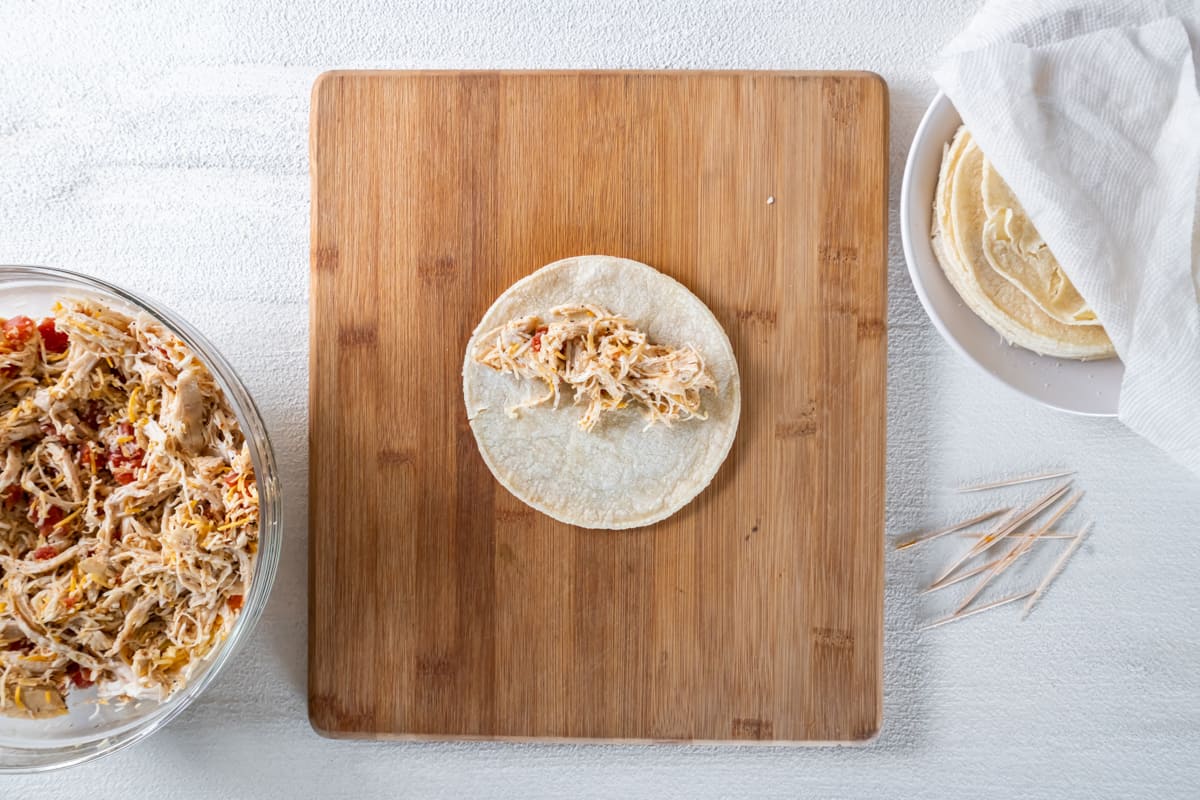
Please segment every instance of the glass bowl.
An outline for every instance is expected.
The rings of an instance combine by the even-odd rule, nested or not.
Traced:
[[[198,330],[174,313],[118,287],[90,277],[58,269],[24,266],[0,266],[0,316],[7,317],[23,314],[36,319],[47,316],[54,301],[64,297],[81,297],[99,300],[128,313],[147,312],[176,334],[201,358],[223,390],[238,419],[252,455],[259,493],[260,517],[259,547],[245,603],[227,639],[203,660],[187,685],[162,702],[146,701],[104,705],[87,702],[88,692],[73,691],[68,714],[46,720],[22,720],[0,716],[0,773],[42,771],[78,764],[121,749],[152,734],[181,712],[204,691],[247,640],[266,603],[278,565],[281,548],[281,509],[277,470],[265,427],[255,404],[230,365]]]

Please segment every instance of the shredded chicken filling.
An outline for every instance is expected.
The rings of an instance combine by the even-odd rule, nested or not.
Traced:
[[[197,663],[228,635],[246,596],[258,545],[258,497],[251,457],[233,411],[205,365],[180,340],[148,316],[131,317],[95,302],[56,303],[53,317],[36,325],[26,316],[5,320],[0,328],[0,640],[0,714],[36,718],[65,714],[69,692],[96,684],[99,698],[163,700],[186,683]]]
[[[558,408],[563,384],[573,389],[574,404],[585,406],[578,425],[585,431],[592,432],[605,414],[635,404],[641,406],[647,419],[647,427],[660,422],[669,426],[673,421],[707,418],[701,411],[701,391],[715,389],[715,384],[699,352],[690,345],[679,348],[650,343],[646,334],[636,329],[631,321],[594,305],[565,305],[551,309],[546,320],[534,315],[516,319],[481,336],[475,360],[500,372],[544,382],[547,391],[507,410],[514,415],[517,409],[551,403]]]

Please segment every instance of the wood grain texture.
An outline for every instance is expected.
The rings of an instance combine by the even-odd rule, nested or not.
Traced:
[[[886,344],[887,97],[880,78],[859,73],[343,73],[322,75],[314,88],[311,135],[313,197],[311,274],[309,700],[313,727],[333,736],[796,741],[860,741],[877,732],[881,711]],[[524,506],[492,480],[465,420],[459,372],[463,349],[483,310],[510,284],[549,261],[586,252],[642,260],[684,282],[712,308],[730,335],[741,368],[743,407],[738,439],[712,485],[680,513],[652,528],[600,533],[562,525]]]

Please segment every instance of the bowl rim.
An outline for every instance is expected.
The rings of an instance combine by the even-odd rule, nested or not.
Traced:
[[[200,357],[230,401],[252,456],[259,496],[259,544],[247,599],[228,636],[208,659],[201,672],[158,707],[128,727],[87,741],[44,747],[0,746],[0,754],[13,755],[29,754],[33,760],[28,764],[6,764],[0,758],[0,774],[25,774],[46,772],[74,766],[123,750],[166,726],[202,695],[246,643],[262,615],[277,574],[282,548],[282,501],[274,449],[260,411],[236,371],[209,339],[179,314],[156,302],[102,279],[68,269],[37,265],[0,264],[0,285],[21,279],[60,283],[111,296],[151,315],[177,336]]]
[[[1027,388],[1010,382],[990,368],[965,345],[950,329],[926,287],[912,239],[914,223],[915,204],[922,201],[914,197],[915,190],[914,183],[919,155],[932,145],[929,141],[930,130],[940,116],[948,112],[959,115],[946,93],[939,90],[923,114],[907,154],[902,179],[899,203],[899,217],[901,241],[910,281],[926,314],[945,341],[959,354],[994,381],[1023,396],[1049,408],[1079,416],[1098,418],[1115,418],[1118,410],[1106,411],[1085,410],[1040,396]],[[1026,349],[1029,356],[1041,359],[1050,358]]]

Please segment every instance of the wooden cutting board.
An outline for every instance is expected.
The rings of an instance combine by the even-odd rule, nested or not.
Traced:
[[[874,736],[881,717],[886,348],[887,98],[883,80],[864,73],[337,73],[322,75],[314,89],[311,124],[312,200],[311,266],[309,704],[313,727],[331,736],[807,741],[858,741]],[[548,262],[590,252],[637,258],[682,281],[712,308],[730,335],[741,369],[743,408],[737,441],[713,483],[683,511],[653,527],[623,532],[593,532],[560,524],[524,506],[492,479],[466,421],[459,376],[464,346],[486,307],[510,284]]]

